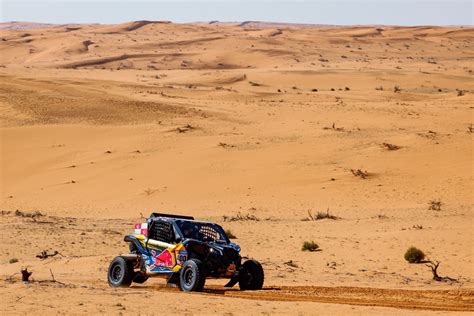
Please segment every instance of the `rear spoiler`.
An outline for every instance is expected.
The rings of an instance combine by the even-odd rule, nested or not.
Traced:
[[[171,214],[159,213],[151,213],[150,218],[157,217],[173,218],[184,219],[190,220],[194,220],[194,217],[190,216],[180,215]]]

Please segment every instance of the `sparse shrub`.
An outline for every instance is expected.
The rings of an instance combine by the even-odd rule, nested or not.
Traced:
[[[458,90],[457,88],[457,95],[458,97],[463,96],[465,95],[465,91],[463,90]]]
[[[369,177],[369,173],[366,171],[364,171],[360,169],[352,169],[350,170],[354,176],[359,177],[363,179],[367,179]]]
[[[415,247],[409,247],[404,256],[405,260],[406,260],[410,263],[420,263],[425,258],[425,254],[419,249]]]
[[[401,88],[397,85],[395,86],[394,87],[394,91],[393,89],[394,93],[400,93],[401,92]]]
[[[341,132],[345,130],[344,127],[336,127],[335,123],[333,122],[331,127],[323,127],[324,130],[330,130],[341,131]],[[343,105],[342,99],[340,102],[342,102],[339,104]]]
[[[234,145],[222,142],[221,142],[217,145],[224,148],[233,148],[236,146]]]
[[[46,216],[45,215],[38,211],[32,212],[31,213],[25,212],[18,210],[15,211],[15,216],[20,217],[27,218],[31,218],[34,220],[39,217],[44,216]]]
[[[388,143],[382,143],[382,146],[386,148],[388,150],[392,151],[400,149],[401,147],[397,145]]]
[[[313,252],[319,249],[319,245],[316,243],[312,241],[311,242],[307,241],[303,242],[302,251],[308,251]]]
[[[383,86],[377,86],[375,89],[375,90],[382,91],[384,90]]]
[[[315,217],[315,220],[327,219],[331,219],[334,220],[338,219],[338,217],[329,213],[329,211],[325,212],[318,212]]]
[[[241,221],[261,221],[259,220],[261,219],[254,215],[249,213],[245,214],[243,214],[240,212],[238,212],[236,216],[223,216],[223,220],[226,222]]]
[[[318,212],[314,215],[312,214],[310,210],[308,210],[308,217],[304,218],[303,217],[303,221],[314,221],[318,220],[327,219],[336,220],[341,218],[339,217],[334,215],[329,212],[329,207],[326,212]]]
[[[149,188],[145,190],[144,191],[145,195],[149,196],[156,192],[157,190]]]
[[[193,130],[197,128],[189,124],[188,124],[182,127],[177,127],[176,130],[178,133],[185,133]]]
[[[17,258],[13,258],[9,260],[10,265],[11,264],[16,263],[19,261]]]
[[[237,239],[237,238],[232,232],[230,229],[226,229],[225,232],[225,233],[229,239]]]
[[[439,199],[437,200],[433,200],[429,201],[428,205],[428,209],[430,210],[441,211],[441,207],[443,203]]]
[[[291,260],[288,261],[283,263],[289,266],[294,268],[298,268],[299,267],[296,263]]]

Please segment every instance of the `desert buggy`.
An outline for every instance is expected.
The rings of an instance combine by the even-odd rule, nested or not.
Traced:
[[[261,264],[255,260],[248,260],[242,263],[240,248],[237,244],[230,242],[221,226],[210,222],[196,221],[193,217],[176,215],[152,213],[145,223],[135,225],[133,234],[127,234],[123,240],[129,243],[130,253],[116,257],[112,261],[108,270],[108,284],[113,287],[127,287],[134,283],[143,283],[150,277],[161,277],[166,278],[168,283],[179,285],[183,291],[201,291],[204,287],[206,278],[229,278],[228,283],[224,286],[231,287],[238,283],[241,290],[258,290],[263,288],[264,274]]]

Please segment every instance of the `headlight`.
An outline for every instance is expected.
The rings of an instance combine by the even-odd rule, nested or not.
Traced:
[[[222,255],[222,251],[218,249],[213,248],[209,248],[209,253],[213,255]]]

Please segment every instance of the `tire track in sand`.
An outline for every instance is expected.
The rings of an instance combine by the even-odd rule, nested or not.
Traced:
[[[227,289],[216,286],[207,286],[201,295],[206,295],[221,296],[256,300],[279,301],[296,301],[369,306],[440,311],[474,311],[474,289],[430,290],[389,289],[375,288],[353,287],[329,287],[307,286],[296,286],[266,287],[260,291],[241,291],[237,288],[231,289]]]

